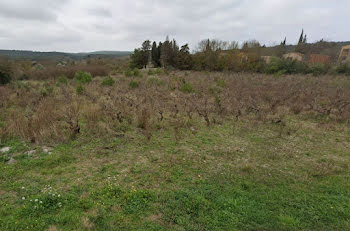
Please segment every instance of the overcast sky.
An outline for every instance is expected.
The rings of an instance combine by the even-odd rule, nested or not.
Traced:
[[[107,50],[132,50],[136,47],[140,46],[141,42],[147,39],[159,41],[165,39],[166,35],[173,37],[181,44],[189,43],[192,50],[200,39],[211,38],[241,42],[245,40],[256,39],[268,45],[280,42],[287,35],[287,43],[296,43],[303,27],[310,41],[315,41],[322,38],[335,41],[350,41],[349,18],[350,0],[0,0],[0,49],[17,49],[47,51],[65,51],[69,52]]]

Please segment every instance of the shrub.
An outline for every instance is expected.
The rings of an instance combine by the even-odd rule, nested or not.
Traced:
[[[305,73],[303,74],[308,73],[309,69],[307,65],[301,62],[295,60],[287,59],[281,59],[277,57],[272,57],[271,62],[265,66],[264,71],[267,74],[275,74],[280,75],[281,73],[286,74],[296,74],[301,73],[299,74]]]
[[[106,77],[102,82],[102,85],[105,86],[113,86],[115,84],[115,80],[110,76]]]
[[[125,72],[125,76],[128,77],[132,77],[133,75],[133,73],[131,69],[127,69]]]
[[[223,88],[227,85],[226,84],[225,80],[220,78],[216,78],[215,80],[218,86]]]
[[[165,69],[164,72],[168,77],[169,75],[170,74],[168,70]]]
[[[46,97],[50,95],[53,91],[53,88],[51,87],[43,87],[42,89],[41,87],[40,93],[42,97]]]
[[[163,84],[163,81],[155,77],[149,77],[147,80],[147,84],[149,85],[160,86]]]
[[[10,83],[11,79],[11,78],[10,74],[7,73],[1,70],[0,71],[0,85],[4,85]]]
[[[157,75],[161,75],[162,73],[162,69],[161,68],[157,68],[155,72]]]
[[[90,83],[92,81],[92,77],[90,73],[86,72],[85,72],[80,71],[76,72],[74,79],[76,80],[74,81],[85,84],[86,83]]]
[[[309,69],[310,73],[311,73],[315,76],[317,76],[327,74],[328,70],[329,70],[329,66],[328,66],[324,64],[313,64],[311,65],[310,65]]]
[[[131,81],[129,84],[129,87],[133,89],[140,87],[139,86],[139,82],[135,81]]]
[[[337,66],[335,70],[335,72],[339,74],[343,74],[350,75],[350,64],[342,64],[338,66]]]
[[[139,69],[138,68],[134,68],[133,71],[133,75],[136,77],[142,77],[142,75]]]
[[[131,76],[138,77],[142,77],[142,74],[138,68],[133,68],[135,69],[127,69],[125,72],[125,76],[128,77],[133,77]]]
[[[191,84],[189,83],[184,83],[180,89],[180,91],[184,92],[185,93],[192,93],[193,92],[193,88]]]
[[[79,84],[77,88],[76,87],[76,92],[78,95],[82,95],[83,94],[85,90],[82,84]]]
[[[285,73],[288,74],[303,74],[308,73],[308,66],[305,64],[301,62],[295,60],[285,59],[287,60],[282,60],[282,70],[285,70]]]
[[[162,80],[155,77],[149,77],[147,80],[147,84],[150,85],[156,86],[160,86],[164,83],[163,82]]]
[[[0,85],[4,85],[10,83],[11,81],[11,69],[10,64],[6,61],[2,61],[0,64]]]
[[[148,71],[148,75],[154,75],[154,73],[150,68]]]
[[[68,85],[68,78],[64,75],[63,75],[59,77],[57,81],[59,84]]]
[[[265,68],[264,72],[267,74],[274,74],[278,72],[281,68],[280,62],[281,64],[281,59],[277,57],[272,57],[270,63],[265,66]]]

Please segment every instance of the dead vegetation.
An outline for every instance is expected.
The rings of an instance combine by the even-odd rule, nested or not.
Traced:
[[[247,119],[260,122],[276,124],[279,136],[288,135],[294,132],[284,125],[285,116],[293,115],[303,118],[311,118],[323,121],[348,122],[350,115],[350,80],[345,77],[326,76],[319,78],[304,75],[284,76],[279,78],[255,74],[233,74],[193,72],[189,74],[182,72],[174,72],[168,75],[164,74],[148,77],[126,77],[121,74],[113,76],[116,82],[113,86],[105,86],[101,84],[103,78],[94,78],[92,82],[81,86],[84,90],[82,94],[77,94],[76,88],[81,85],[75,81],[69,80],[67,85],[52,79],[47,81],[19,81],[0,88],[0,118],[3,122],[0,131],[2,137],[19,137],[24,140],[36,143],[55,143],[67,141],[73,139],[81,134],[111,136],[120,135],[127,130],[133,128],[138,129],[150,141],[153,131],[164,128],[173,128],[175,140],[181,139],[181,129],[193,129],[192,125],[197,122],[201,122],[208,126],[212,126],[230,120],[234,122]],[[134,89],[129,86],[129,81],[137,81],[140,85]],[[157,79],[157,84],[149,81],[150,78]]]

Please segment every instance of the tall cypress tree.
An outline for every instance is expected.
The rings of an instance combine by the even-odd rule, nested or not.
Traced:
[[[173,44],[169,41],[169,37],[167,35],[166,40],[162,45],[161,48],[161,52],[160,61],[162,66],[164,67],[168,67],[171,55],[172,45]]]
[[[285,38],[281,43],[281,45],[285,46],[286,44],[286,36]]]
[[[159,66],[158,65],[159,60],[158,59],[158,50],[157,43],[154,41],[152,45],[151,58],[152,56],[152,62],[155,67]]]
[[[303,44],[306,44],[307,42],[307,35],[305,33],[303,40]]]
[[[163,46],[162,42],[159,42],[157,50],[157,64],[159,68],[161,65],[161,54],[162,46]]]
[[[304,31],[302,28],[302,32],[299,39],[298,44],[302,44],[304,39]]]

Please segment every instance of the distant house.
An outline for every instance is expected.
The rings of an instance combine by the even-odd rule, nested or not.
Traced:
[[[326,55],[315,54],[311,54],[310,56],[309,63],[312,64],[317,64],[315,63],[324,64],[331,63],[331,57]]]
[[[285,59],[289,59],[299,61],[301,61],[299,62],[303,61],[304,57],[304,55],[300,53],[296,52],[292,52],[290,53],[284,54],[283,57]]]
[[[342,49],[339,56],[338,62],[342,63],[345,62],[350,62],[350,45],[342,47]]]

